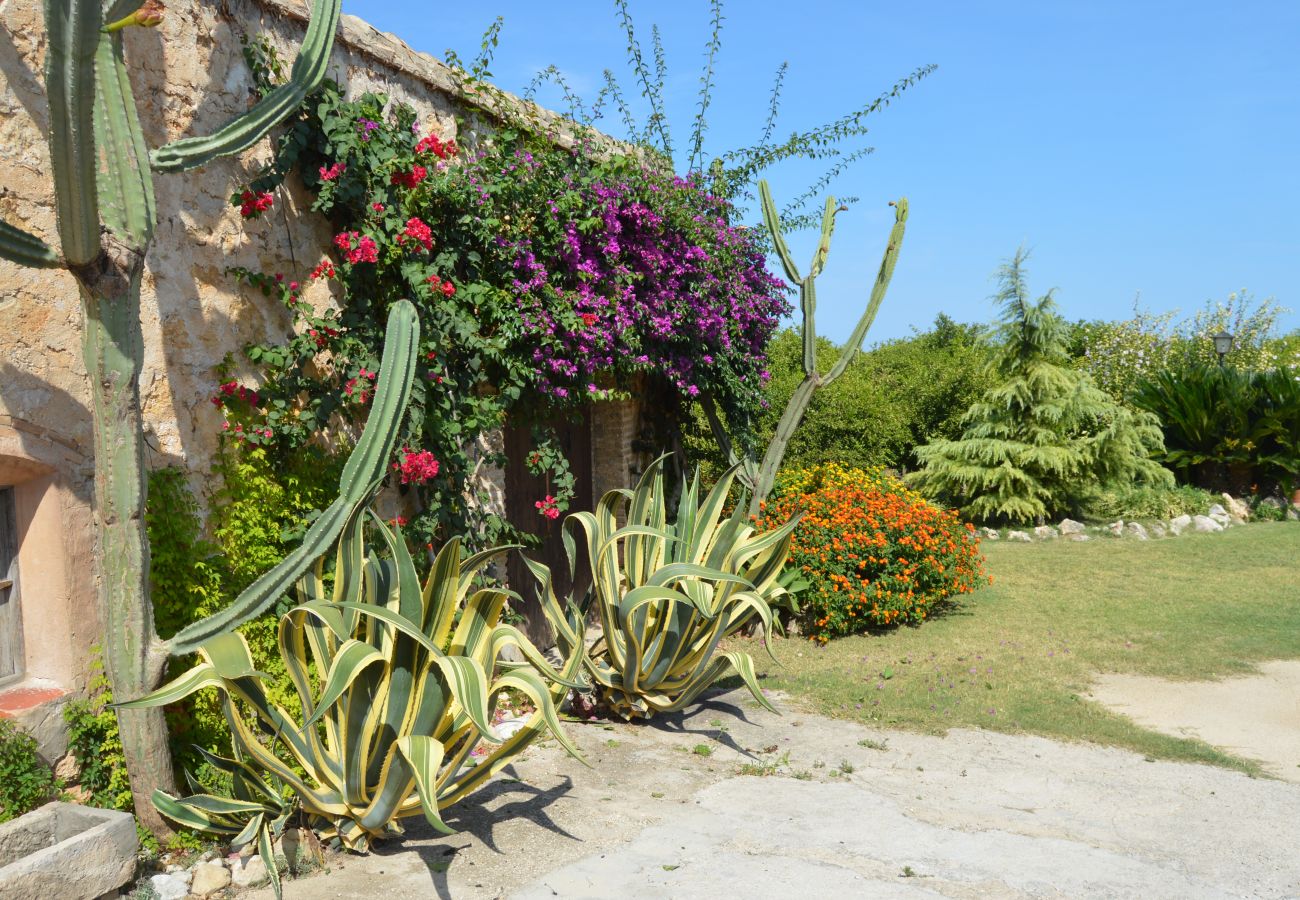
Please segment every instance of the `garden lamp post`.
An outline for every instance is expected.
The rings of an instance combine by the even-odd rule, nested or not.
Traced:
[[[1233,347],[1234,339],[1232,335],[1225,331],[1221,331],[1212,337],[1220,368],[1224,368],[1224,359],[1227,353],[1231,351]]]

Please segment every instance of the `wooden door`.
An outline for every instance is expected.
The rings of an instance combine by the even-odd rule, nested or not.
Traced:
[[[23,667],[22,627],[19,602],[18,541],[13,487],[0,487],[0,681],[21,675]]]
[[[531,424],[509,424],[505,431],[505,503],[507,520],[521,531],[538,535],[541,539],[541,545],[526,551],[529,557],[542,562],[550,568],[557,597],[564,603],[569,595],[579,600],[590,577],[584,574],[584,554],[579,554],[576,585],[569,575],[569,567],[561,535],[563,517],[553,520],[541,516],[534,504],[548,493],[545,481],[527,470],[526,459],[533,448]],[[575,479],[575,495],[569,510],[590,510],[592,506],[592,436],[589,416],[579,421],[567,421],[554,424],[558,444],[568,460]],[[526,632],[539,648],[550,646],[555,641],[537,599],[535,581],[518,554],[512,554],[506,571],[509,586],[523,597],[522,613],[526,620]]]

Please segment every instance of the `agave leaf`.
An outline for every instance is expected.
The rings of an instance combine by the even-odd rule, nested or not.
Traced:
[[[116,702],[111,705],[119,709],[134,709],[173,704],[206,687],[225,688],[225,683],[216,673],[212,665],[204,661],[148,695],[130,701]]]
[[[257,837],[259,853],[265,863],[267,872],[274,896],[279,900],[282,896],[282,888],[278,865],[275,857],[271,833],[264,819],[257,832]]]
[[[222,834],[237,834],[239,830],[238,826],[233,826],[221,817],[193,808],[183,800],[179,800],[160,790],[155,790],[150,799],[161,814],[183,826],[198,830]]]
[[[439,804],[439,770],[445,754],[445,747],[438,741],[425,735],[407,735],[397,741],[396,747],[411,770],[425,818],[435,830],[448,835],[455,833],[441,818]]]
[[[321,717],[353,684],[366,668],[377,663],[383,665],[386,658],[369,644],[354,640],[348,640],[343,644],[330,669],[324,690],[314,711],[304,723],[304,730],[315,724]]]

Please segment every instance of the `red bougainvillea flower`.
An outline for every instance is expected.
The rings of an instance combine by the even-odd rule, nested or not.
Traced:
[[[323,277],[328,278],[334,278],[336,273],[332,261],[328,259],[324,259],[313,269],[309,277],[313,280]]]
[[[598,316],[594,313],[586,312],[579,315],[584,324],[589,327],[593,325],[598,321]]]
[[[354,265],[365,262],[374,263],[378,262],[378,248],[374,239],[367,235],[361,235],[357,232],[351,231],[341,233],[335,236],[334,241],[335,245],[344,252],[349,263]]]
[[[432,154],[441,159],[446,159],[457,154],[458,149],[454,141],[444,142],[435,135],[430,135],[417,142],[416,149],[416,154]]]
[[[248,219],[258,218],[264,212],[273,206],[273,196],[268,192],[255,192],[247,189],[240,194],[240,213],[243,218]]]
[[[321,180],[327,182],[335,180],[346,171],[346,165],[341,162],[336,162],[328,167],[323,166],[319,168],[319,175]]]
[[[406,223],[403,233],[397,237],[399,242],[409,239],[414,241],[421,245],[426,251],[431,250],[433,241],[431,228],[418,217],[411,217]]]
[[[408,484],[412,483],[423,484],[437,475],[439,471],[439,463],[430,451],[423,451],[413,452],[409,448],[403,448],[399,461],[393,463],[392,468],[400,473],[401,484]]]
[[[415,164],[412,168],[410,172],[401,172],[395,173],[390,177],[390,182],[395,185],[403,186],[409,189],[413,189],[427,177],[427,168],[421,165]]]
[[[543,500],[536,501],[534,505],[540,515],[550,520],[554,520],[558,518],[560,513],[557,503],[557,499],[553,496],[548,494]]]

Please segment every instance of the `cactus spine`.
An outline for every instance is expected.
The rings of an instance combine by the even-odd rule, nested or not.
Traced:
[[[120,36],[125,27],[158,25],[162,6],[137,0],[113,0],[105,13],[102,0],[45,0],[47,47],[45,78],[50,117],[49,140],[61,253],[18,227],[0,221],[0,257],[31,267],[65,266],[77,280],[83,308],[83,351],[90,380],[96,468],[97,570],[105,663],[116,696],[129,699],[151,691],[162,677],[168,654],[188,653],[194,645],[182,639],[163,644],[155,633],[147,580],[148,552],[144,521],[144,460],[138,379],[144,358],[139,319],[140,281],[156,218],[152,171],[177,172],[250,147],[316,89],[324,78],[340,14],[340,0],[314,0],[310,26],[288,82],[211,136],[177,140],[150,155],[139,123]],[[174,782],[161,710],[119,711],[121,734],[138,815],[156,833],[170,831],[148,800],[155,788],[171,788]],[[375,460],[384,447],[390,452],[410,388],[389,387],[387,407],[368,430],[346,494],[351,498],[377,478]],[[279,581],[262,579],[211,623],[198,623],[186,631],[232,628],[266,608]],[[388,382],[400,382],[411,364],[394,360]],[[314,537],[320,539],[329,528],[320,526]]]
[[[779,216],[766,179],[759,182],[761,206],[764,222],[787,279],[799,287],[804,377],[786,405],[773,436],[760,461],[751,456],[739,460],[732,442],[711,401],[705,402],[705,411],[715,438],[732,463],[741,465],[744,479],[751,490],[749,514],[755,516],[774,486],[776,476],[791,438],[800,423],[816,391],[829,385],[839,378],[858,353],[888,289],[902,244],[908,216],[908,201],[903,197],[895,203],[895,221],[866,308],[832,368],[824,375],[818,371],[816,356],[816,279],[822,272],[829,252],[836,216],[840,209],[832,196],[826,200],[821,226],[821,235],[806,276],[801,276],[783,235]]]

